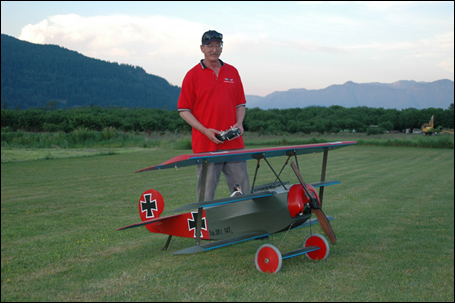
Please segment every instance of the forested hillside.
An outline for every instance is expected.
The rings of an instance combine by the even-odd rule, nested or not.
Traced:
[[[170,85],[166,80],[160,77],[148,74],[140,67],[108,62],[87,57],[73,51],[54,45],[40,45],[27,42],[2,34],[1,39],[1,96],[2,108],[15,109],[24,109],[41,107],[60,108],[69,108],[92,105],[106,107],[136,107],[168,109],[175,109],[180,91],[179,87]]]

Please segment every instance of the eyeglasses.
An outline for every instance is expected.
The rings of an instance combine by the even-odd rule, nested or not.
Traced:
[[[223,44],[221,43],[217,43],[213,44],[206,44],[205,46],[209,48],[210,49],[216,48],[221,49],[223,48]]]

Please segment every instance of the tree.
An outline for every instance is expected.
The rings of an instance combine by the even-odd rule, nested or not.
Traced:
[[[387,122],[383,122],[379,124],[379,126],[382,130],[383,129],[387,131],[390,131],[394,129],[394,124],[390,121],[385,121]]]

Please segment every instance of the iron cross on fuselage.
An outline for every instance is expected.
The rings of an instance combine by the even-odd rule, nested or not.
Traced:
[[[193,220],[188,219],[189,231],[194,230],[194,236],[196,239],[197,233],[197,224],[198,216],[199,216],[198,212],[191,212],[191,214],[193,218]],[[201,223],[201,229],[207,230],[206,223],[206,219],[207,218],[203,217]],[[202,231],[200,231],[201,237],[202,235]]]

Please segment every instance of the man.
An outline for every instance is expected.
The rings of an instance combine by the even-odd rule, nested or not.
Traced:
[[[243,124],[246,101],[242,83],[237,69],[219,59],[223,46],[223,35],[215,31],[209,30],[203,34],[200,48],[205,57],[187,73],[183,81],[178,103],[178,109],[181,117],[193,128],[192,137],[192,147],[194,153],[208,152],[241,149],[245,147],[242,136],[236,139],[221,141],[215,136],[232,127],[238,128],[243,135]],[[208,165],[207,174],[207,179],[203,201],[214,200],[216,188],[222,171],[224,173],[229,189],[233,192],[238,190],[238,186],[244,193],[249,191],[249,182],[246,161],[237,161],[239,162],[212,163]],[[202,197],[201,190],[202,165],[198,165],[198,197]]]

